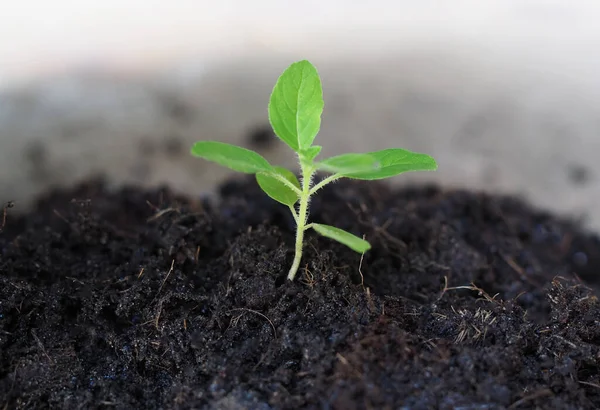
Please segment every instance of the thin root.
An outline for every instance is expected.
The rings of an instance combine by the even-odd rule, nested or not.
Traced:
[[[262,317],[266,320],[267,320],[271,327],[273,331],[275,339],[276,337],[277,339],[277,332],[275,327],[272,321],[266,316],[260,312],[251,309],[245,308],[235,308],[230,310],[230,312],[235,311],[245,311],[253,313]]]
[[[543,389],[537,391],[518,400],[509,406],[508,409],[512,409],[516,408],[525,403],[542,397],[553,395],[552,391],[549,389]]]

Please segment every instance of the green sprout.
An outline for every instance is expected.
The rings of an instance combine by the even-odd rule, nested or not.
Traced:
[[[192,155],[208,160],[242,173],[255,174],[259,186],[268,196],[289,208],[296,223],[295,256],[287,278],[293,280],[299,268],[303,249],[304,233],[311,228],[321,235],[337,241],[362,254],[371,248],[369,242],[339,228],[317,223],[308,223],[310,198],[328,184],[344,177],[360,180],[377,180],[391,177],[405,172],[438,169],[435,160],[430,156],[401,149],[387,149],[363,154],[351,153],[334,156],[320,161],[314,161],[323,147],[312,144],[319,131],[324,104],[321,81],[317,70],[309,61],[303,60],[290,65],[279,78],[272,92],[268,107],[269,121],[276,135],[296,153],[299,161],[301,178],[300,182],[294,173],[282,167],[272,165],[258,153],[238,146],[214,141],[201,141],[194,144],[191,150]],[[313,186],[313,178],[319,170],[331,174]]]

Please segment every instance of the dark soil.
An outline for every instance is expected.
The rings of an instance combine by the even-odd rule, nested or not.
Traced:
[[[19,219],[10,210],[0,240],[0,409],[418,409],[590,409],[600,407],[600,306],[596,294],[600,276],[600,239],[583,233],[580,228],[512,199],[428,187],[394,190],[380,184],[343,182],[324,189],[312,204],[312,220],[335,225],[367,237],[375,246],[363,257],[329,240],[309,234],[301,273],[293,284],[284,279],[292,259],[293,221],[288,210],[264,196],[250,179],[223,185],[218,205],[204,198],[179,198],[165,189],[148,192],[132,187],[112,192],[96,181],[65,192],[54,192],[41,200],[35,211]]]

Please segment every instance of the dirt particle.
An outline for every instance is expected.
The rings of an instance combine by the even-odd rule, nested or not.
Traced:
[[[0,232],[2,232],[3,231],[6,224],[8,213],[8,209],[10,209],[14,207],[14,201],[9,201],[4,205],[0,218]]]

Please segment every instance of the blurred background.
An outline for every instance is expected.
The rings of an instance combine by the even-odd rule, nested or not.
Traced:
[[[102,173],[114,184],[133,183],[149,186],[165,183],[192,196],[211,191],[230,172],[189,156],[189,148],[195,140],[212,139],[244,145],[283,165],[294,165],[294,158],[269,132],[266,109],[269,95],[278,75],[293,61],[309,58],[319,69],[324,87],[325,109],[320,140],[326,155],[399,146],[433,155],[439,162],[438,172],[409,174],[393,179],[393,183],[433,181],[450,186],[520,195],[539,206],[573,217],[585,217],[589,228],[600,229],[600,84],[600,3],[596,1],[458,0],[449,1],[351,0],[232,0],[215,2],[183,0],[90,0],[20,1],[0,0],[0,201],[14,200],[23,211],[38,194],[57,186],[69,186],[85,178]]]

